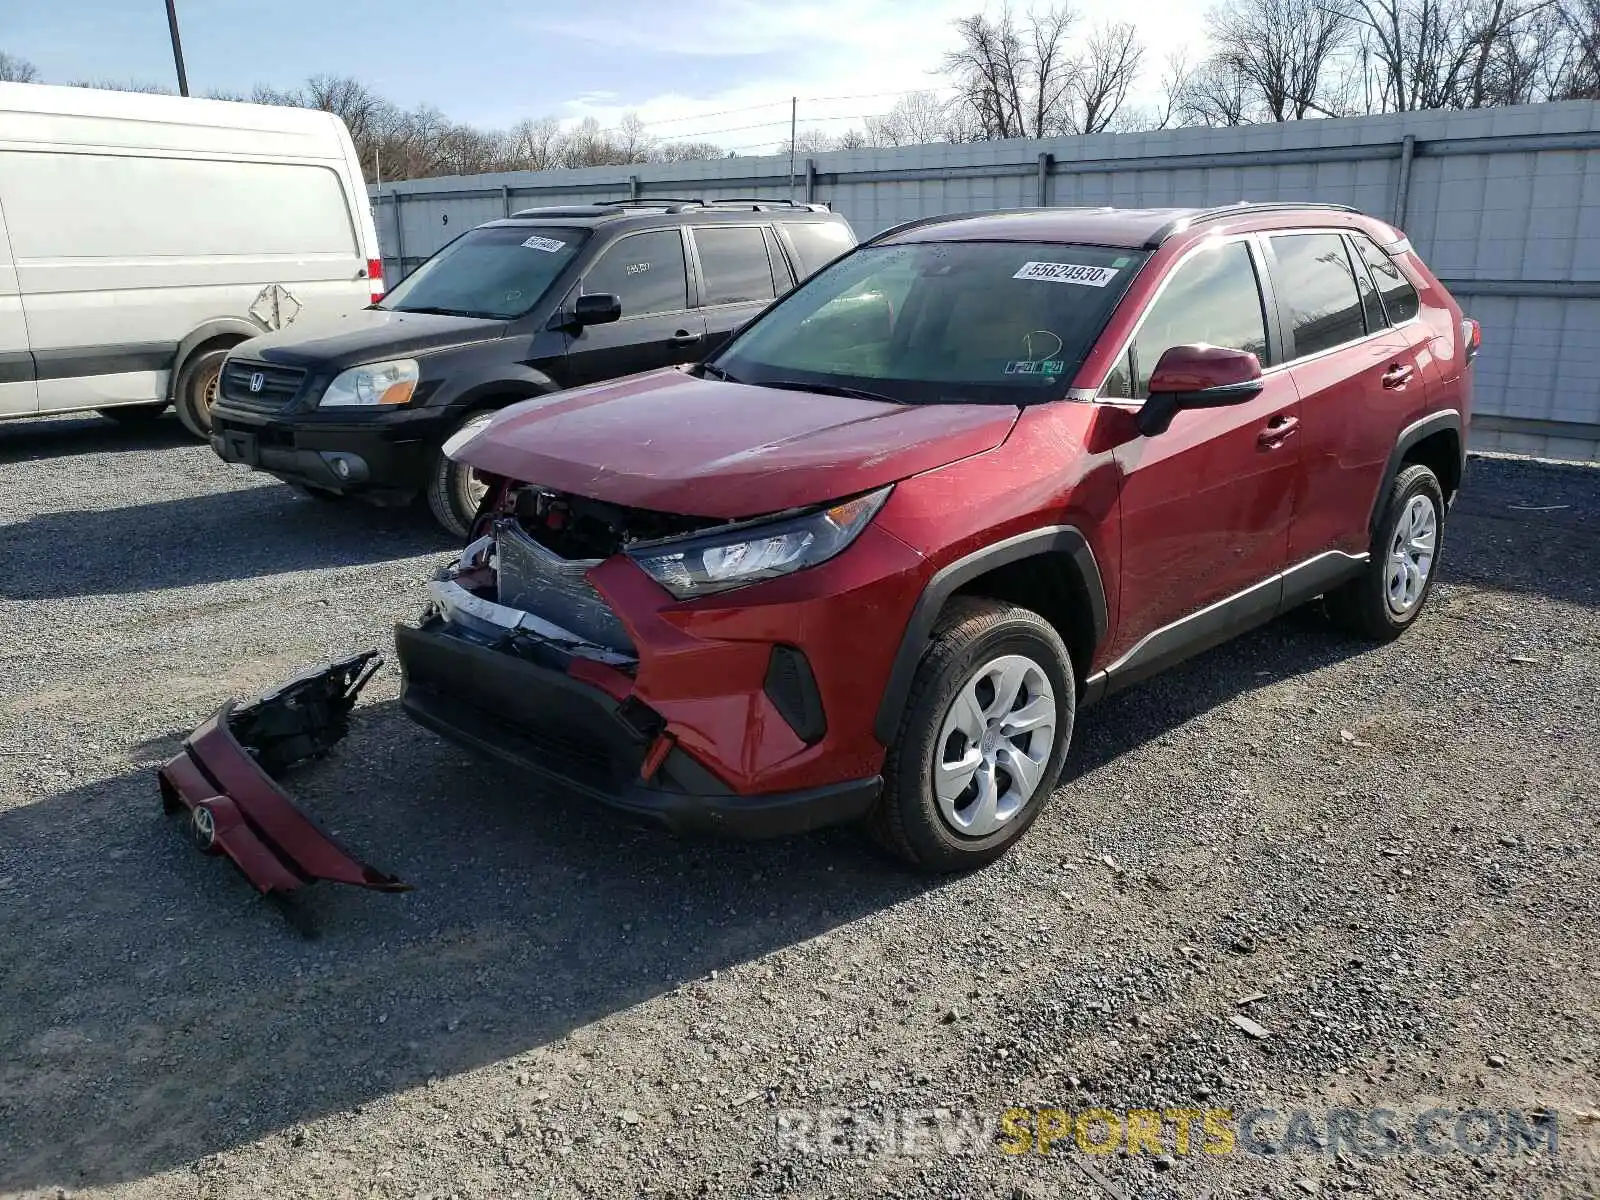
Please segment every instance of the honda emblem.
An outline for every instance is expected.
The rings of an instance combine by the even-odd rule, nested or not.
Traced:
[[[258,371],[253,373],[250,377],[249,384],[249,391],[252,393],[258,393],[263,389],[265,381],[264,373]]]

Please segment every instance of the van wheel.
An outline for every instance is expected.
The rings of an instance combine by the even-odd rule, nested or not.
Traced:
[[[212,429],[211,410],[217,398],[221,368],[228,352],[227,348],[220,348],[191,356],[181,368],[174,391],[174,406],[181,421],[191,434],[203,440],[208,440]]]
[[[1032,824],[1052,794],[1070,744],[1075,716],[1075,678],[1068,651],[1054,627],[1031,610],[988,599],[961,596],[948,605],[918,668],[895,742],[888,755],[883,795],[869,821],[872,834],[891,851],[927,872],[952,872],[980,867],[1004,855]]]
[[[123,424],[141,424],[150,422],[162,416],[169,406],[165,401],[157,403],[126,405],[95,410],[103,417]]]
[[[487,489],[467,465],[455,462],[445,456],[442,450],[436,452],[427,487],[427,501],[432,514],[440,525],[454,536],[463,540],[467,538]],[[494,416],[494,412],[479,412],[468,416],[450,435],[475,428],[487,423]]]

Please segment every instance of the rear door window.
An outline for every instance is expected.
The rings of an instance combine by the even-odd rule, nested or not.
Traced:
[[[1391,259],[1374,243],[1363,235],[1355,234],[1354,240],[1372,273],[1372,277],[1381,296],[1390,322],[1397,325],[1416,316],[1420,307],[1419,298],[1414,288]]]
[[[1266,364],[1268,352],[1265,318],[1259,286],[1247,243],[1237,241],[1206,249],[1179,265],[1147,312],[1128,352],[1108,376],[1101,395],[1115,399],[1142,399],[1148,395],[1148,382],[1163,352],[1175,346],[1205,344],[1247,351]]]
[[[616,294],[620,299],[623,319],[655,313],[676,312],[687,308],[687,274],[681,233],[676,229],[630,234],[606,249],[584,278],[581,288],[584,294]]]
[[[702,304],[706,306],[767,301],[775,297],[776,289],[764,235],[761,226],[696,227],[693,232],[703,278]]]
[[[779,223],[788,240],[801,278],[806,278],[855,246],[854,234],[842,221],[790,221]]]
[[[1274,280],[1280,306],[1290,320],[1294,358],[1304,358],[1364,337],[1366,330],[1361,300],[1356,283],[1356,273],[1341,235],[1331,233],[1273,235],[1270,240],[1276,262]]]

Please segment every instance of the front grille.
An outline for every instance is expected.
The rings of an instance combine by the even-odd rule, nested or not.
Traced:
[[[567,560],[542,546],[511,521],[505,519],[496,525],[496,548],[498,559],[498,599],[501,604],[537,615],[594,644],[623,653],[637,653],[618,616],[583,576],[600,560]]]
[[[231,358],[224,363],[220,383],[222,395],[231,403],[245,407],[259,409],[277,409],[285,407],[296,398],[304,384],[307,372],[304,368],[288,367],[256,361]],[[253,390],[251,385],[259,375],[260,385]]]

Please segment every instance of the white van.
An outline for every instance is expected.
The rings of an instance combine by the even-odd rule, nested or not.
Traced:
[[[381,260],[370,205],[351,138],[339,118],[321,111],[27,84],[0,84],[0,418],[90,410],[123,420],[152,418],[171,403],[192,433],[207,435],[217,375],[229,346],[303,319],[340,315],[363,307],[382,296]]]

